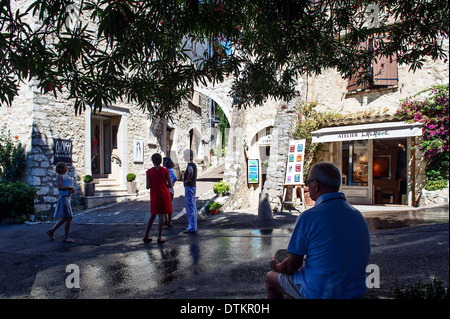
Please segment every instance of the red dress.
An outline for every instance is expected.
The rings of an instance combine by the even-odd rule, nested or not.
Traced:
[[[152,215],[165,214],[172,214],[172,203],[169,190],[166,184],[166,182],[170,175],[169,171],[166,168],[159,166],[159,169],[153,168],[147,170],[146,175],[150,182],[150,209]]]

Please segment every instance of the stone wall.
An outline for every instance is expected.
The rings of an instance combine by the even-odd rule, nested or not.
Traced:
[[[192,129],[194,133],[194,160],[198,163],[204,162],[209,164],[209,150],[208,143],[210,135],[210,123],[209,119],[210,97],[200,93],[197,98],[184,102],[174,117],[174,121],[167,124],[175,129],[172,151],[170,155],[176,166],[176,170],[180,173],[185,170],[187,163],[184,158],[184,151],[190,148],[190,135],[189,133]]]
[[[289,140],[297,117],[296,112],[296,100],[286,105],[273,100],[269,100],[262,106],[257,106],[246,109],[232,108],[232,120],[226,155],[224,180],[231,185],[232,194],[228,204],[230,210],[258,207],[260,192],[268,192],[272,207],[275,211],[281,202],[282,188],[280,184],[284,184],[284,174]],[[265,184],[247,184],[247,159],[254,159],[265,160],[265,154],[261,154],[261,150],[258,144],[266,129],[270,129],[271,135],[269,162]]]
[[[264,185],[264,192],[268,193],[269,197],[269,202],[272,210],[276,211],[281,209],[281,205],[283,192],[283,188],[282,184],[284,184],[287,156],[289,152],[289,142],[292,137],[292,133],[295,127],[297,116],[298,99],[294,99],[286,104],[282,104],[282,107],[278,111],[275,119],[274,128],[271,145],[271,152],[269,160],[269,165],[267,171],[267,178]]]
[[[428,191],[424,189],[422,190],[418,206],[423,207],[424,207],[432,205],[437,205],[448,204],[449,202],[449,189],[448,187],[446,188],[441,190],[433,191]]]
[[[308,102],[317,101],[319,110],[324,111],[330,110],[344,114],[359,111],[374,111],[389,114],[394,114],[399,106],[399,102],[428,88],[434,84],[449,84],[449,62],[440,60],[432,61],[429,58],[424,64],[423,68],[413,72],[409,69],[409,65],[398,65],[398,86],[390,88],[373,90],[367,90],[359,92],[347,93],[348,80],[343,78],[335,69],[324,70],[320,75],[306,78],[305,86],[302,92],[306,92],[306,99]],[[449,47],[449,39],[443,41],[443,46],[448,55]]]

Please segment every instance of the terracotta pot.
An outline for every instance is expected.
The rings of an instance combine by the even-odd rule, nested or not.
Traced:
[[[213,215],[217,215],[220,211],[220,209],[216,209],[214,210],[209,210],[210,214]]]

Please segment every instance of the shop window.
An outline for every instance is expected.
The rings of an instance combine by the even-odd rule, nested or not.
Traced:
[[[363,140],[361,141],[351,141],[342,143],[342,186],[368,186],[368,162],[369,144],[367,140]]]
[[[356,74],[351,78],[349,80],[347,88],[349,92],[360,90],[369,89],[384,88],[398,85],[398,80],[397,57],[395,52],[393,56],[382,56],[374,57],[372,64],[368,70],[368,76],[363,80],[360,79],[363,72]],[[360,49],[366,49],[374,53],[382,44],[387,42],[388,40],[386,36],[379,36],[368,39],[360,44]]]

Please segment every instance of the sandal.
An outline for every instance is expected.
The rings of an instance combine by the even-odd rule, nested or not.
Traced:
[[[65,238],[64,237],[63,242],[70,243],[75,243],[75,240],[69,238]]]
[[[50,229],[48,232],[47,230],[47,235],[49,236],[52,241],[54,241],[55,240],[54,235],[54,231],[53,233]]]
[[[143,238],[144,243],[148,243],[152,241],[152,238]]]

